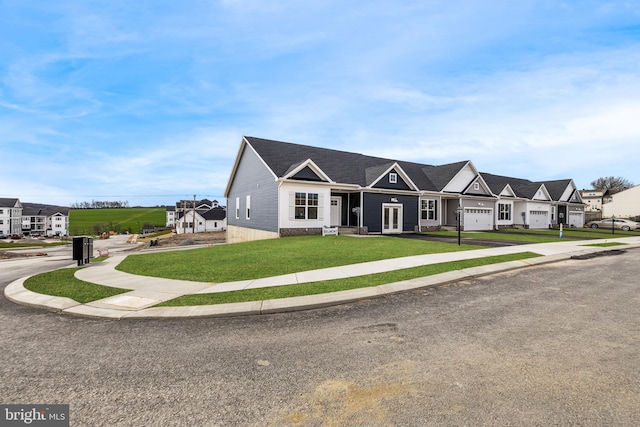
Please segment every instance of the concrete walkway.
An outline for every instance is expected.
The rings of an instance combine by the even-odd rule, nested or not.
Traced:
[[[126,257],[135,255],[115,254],[101,263],[94,263],[74,273],[78,279],[97,284],[130,290],[126,293],[85,304],[81,304],[68,298],[48,296],[31,292],[23,288],[24,278],[9,284],[5,289],[5,296],[13,302],[76,315],[116,319],[131,318],[154,318],[253,315],[316,308],[451,282],[546,263],[566,260],[576,255],[640,247],[640,236],[584,241],[561,241],[552,243],[534,244],[405,257],[302,272],[260,279],[223,283],[209,283],[167,279],[135,275],[121,272],[114,268]],[[347,278],[439,263],[517,253],[527,251],[538,253],[540,257],[460,270],[396,283],[317,295],[240,303],[183,307],[152,307],[162,302],[188,294],[212,293],[246,289],[251,289]],[[604,247],[584,246],[615,241],[623,245]]]

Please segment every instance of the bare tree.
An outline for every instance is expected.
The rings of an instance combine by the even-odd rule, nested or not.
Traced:
[[[604,192],[608,191],[610,194],[614,194],[632,187],[635,185],[626,178],[609,176],[610,177],[601,177],[594,181],[590,185],[596,190],[600,190]]]

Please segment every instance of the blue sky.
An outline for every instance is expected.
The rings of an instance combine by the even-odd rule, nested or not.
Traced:
[[[572,177],[580,189],[601,176],[619,176],[640,184],[640,3],[633,1],[470,1],[446,0],[396,1],[180,1],[42,1],[0,0],[0,197],[19,197],[22,201],[65,205],[90,200],[127,200],[132,205],[171,204],[182,198],[216,198],[224,203],[223,194],[242,136],[247,135],[437,165],[470,159],[480,171],[540,181]]]

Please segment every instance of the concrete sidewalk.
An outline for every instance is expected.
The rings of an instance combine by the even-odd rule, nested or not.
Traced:
[[[424,287],[551,262],[566,260],[576,255],[640,247],[640,236],[584,241],[562,241],[551,243],[520,245],[467,251],[413,256],[296,273],[260,279],[223,283],[209,283],[167,279],[134,275],[121,272],[114,268],[128,255],[115,254],[103,262],[92,264],[76,272],[76,277],[81,280],[102,285],[131,290],[126,293],[85,304],[81,304],[68,298],[48,296],[31,292],[23,288],[24,278],[9,284],[5,289],[5,296],[13,302],[76,315],[116,319],[131,318],[157,318],[249,315],[310,309]],[[241,303],[183,307],[152,307],[162,302],[187,294],[211,293],[287,285],[353,277],[439,263],[517,253],[527,251],[538,253],[540,257],[454,271],[391,284],[318,295]],[[623,245],[606,247],[584,246],[615,241]]]

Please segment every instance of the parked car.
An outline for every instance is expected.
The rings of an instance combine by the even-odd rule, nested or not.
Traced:
[[[633,221],[625,219],[614,218],[602,219],[604,220],[592,221],[589,222],[584,226],[592,228],[612,229],[612,220],[613,222],[613,228],[618,229],[625,231],[634,230],[640,230],[640,223]]]
[[[17,234],[11,234],[10,239],[15,240],[21,239],[22,237],[21,235]]]
[[[8,237],[7,235],[3,234],[0,233],[0,239],[7,239]]]

